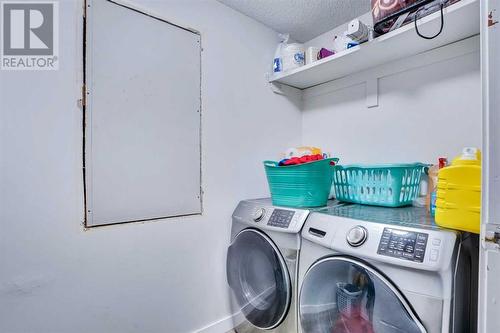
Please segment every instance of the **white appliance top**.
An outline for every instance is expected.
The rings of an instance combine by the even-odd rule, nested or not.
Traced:
[[[369,260],[374,260],[391,264],[419,269],[434,271],[444,270],[451,265],[458,233],[450,230],[442,229],[436,225],[433,218],[428,214],[426,209],[417,207],[389,208],[348,204],[325,208],[311,214],[304,226],[302,233],[303,238],[331,249],[337,252]]]
[[[239,203],[233,214],[233,218],[241,222],[263,230],[269,230],[288,233],[300,233],[301,230],[307,218],[311,212],[339,205],[339,201],[330,200],[326,206],[317,208],[300,208],[273,206],[272,202],[270,198],[263,198],[261,199],[256,199],[244,200]]]

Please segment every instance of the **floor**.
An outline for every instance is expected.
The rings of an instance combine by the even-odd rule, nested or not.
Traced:
[[[235,329],[231,330],[225,333],[255,333],[256,331],[256,329],[251,326],[248,326],[244,327],[238,327]]]
[[[225,333],[251,333],[253,332],[242,330],[244,331],[240,330],[236,331],[237,330],[231,330]]]

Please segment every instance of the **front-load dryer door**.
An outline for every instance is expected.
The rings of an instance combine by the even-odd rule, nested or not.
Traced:
[[[300,320],[303,333],[418,333],[427,332],[415,314],[402,294],[389,280],[368,264],[350,257],[333,256],[321,259],[312,265],[306,273],[301,287],[299,304]]]
[[[272,240],[265,234],[255,229],[244,229],[235,237],[228,250],[227,263],[227,279],[238,308],[234,310],[240,311],[251,324],[261,329],[271,329],[277,327],[284,319],[290,306],[291,298],[291,283],[285,260]]]

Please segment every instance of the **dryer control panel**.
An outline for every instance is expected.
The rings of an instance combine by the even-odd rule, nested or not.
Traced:
[[[273,206],[270,199],[255,199],[241,201],[233,213],[233,219],[253,227],[256,227],[263,230],[270,230],[289,233],[299,233],[307,218],[310,211],[306,209],[293,208]]]
[[[383,255],[419,262],[423,262],[428,238],[428,234],[426,233],[416,232],[385,227],[383,231],[378,247],[377,253]]]
[[[267,224],[270,226],[278,227],[283,228],[288,228],[295,214],[295,211],[275,208],[270,216]]]

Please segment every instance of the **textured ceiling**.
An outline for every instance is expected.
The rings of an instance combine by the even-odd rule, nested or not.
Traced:
[[[258,21],[279,32],[290,33],[291,38],[299,42],[305,42],[344,23],[369,11],[370,9],[370,0],[217,0],[220,2]]]

